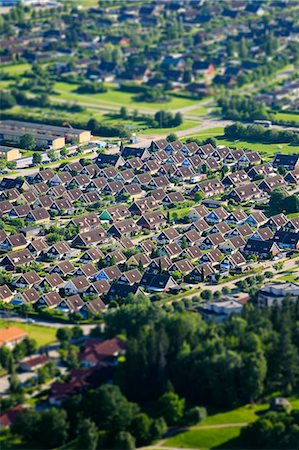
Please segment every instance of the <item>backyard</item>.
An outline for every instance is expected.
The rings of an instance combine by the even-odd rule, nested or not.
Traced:
[[[28,333],[30,338],[35,339],[39,346],[44,346],[49,344],[55,342],[56,338],[56,330],[55,328],[38,325],[4,320],[5,319],[0,319],[0,329],[10,326],[15,326],[22,329]]]

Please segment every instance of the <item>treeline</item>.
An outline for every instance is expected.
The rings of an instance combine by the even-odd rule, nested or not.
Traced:
[[[283,190],[279,189],[275,189],[271,194],[269,202],[269,212],[273,215],[278,214],[282,212],[286,214],[295,213],[299,212],[299,194],[295,193],[291,195],[287,195],[289,194]]]
[[[224,132],[225,136],[230,139],[236,139],[257,141],[267,143],[286,143],[299,144],[299,133],[293,131],[287,130],[267,129],[262,126],[252,124],[247,126],[237,122],[233,124],[225,127]]]
[[[269,119],[270,116],[265,107],[261,102],[257,102],[254,98],[250,96],[245,96],[233,95],[231,96],[220,97],[217,101],[218,105],[221,109],[221,115],[224,119],[237,120],[260,120]]]
[[[286,301],[282,306],[261,310],[249,304],[245,306],[241,315],[233,315],[223,324],[205,323],[199,314],[177,310],[174,305],[156,306],[142,296],[130,304],[108,311],[104,318],[105,324],[104,334],[98,328],[93,333],[94,337],[110,338],[119,335],[127,344],[126,358],[117,366],[112,385],[107,384],[81,395],[75,395],[63,403],[61,411],[54,409],[44,412],[26,410],[19,415],[11,431],[21,437],[23,443],[41,448],[55,448],[72,441],[72,448],[130,448],[146,445],[164,435],[169,426],[177,425],[181,426],[196,423],[206,417],[205,407],[230,408],[246,403],[255,401],[277,391],[289,396],[295,395],[299,387],[299,337],[297,324],[299,319],[299,304]],[[279,430],[282,436],[285,430]]]

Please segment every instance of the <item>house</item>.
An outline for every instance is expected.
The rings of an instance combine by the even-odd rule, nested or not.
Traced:
[[[130,206],[128,209],[132,215],[140,215],[140,216],[147,211],[151,210],[158,206],[156,200],[152,197],[150,196],[143,199],[134,201]]]
[[[140,198],[144,194],[139,184],[135,183],[131,183],[131,184],[126,185],[120,190],[118,194],[117,194],[119,199],[124,198],[127,200],[127,198],[133,198],[133,200],[136,199]]]
[[[277,255],[281,251],[280,250],[277,244],[271,240],[262,241],[250,238],[247,242],[243,250],[243,252],[246,257],[251,255],[255,255],[260,259],[269,259],[269,258]]]
[[[75,210],[75,208],[72,204],[67,198],[62,198],[64,199],[55,199],[52,204],[50,208],[51,211],[61,216],[64,215],[69,215],[74,214]]]
[[[98,217],[95,213],[91,213],[89,214],[73,218],[70,220],[69,225],[73,225],[74,226],[79,227],[80,232],[87,232],[97,227],[100,223],[100,221]]]
[[[5,346],[11,349],[17,344],[21,342],[26,338],[28,337],[28,333],[25,331],[15,326],[7,326],[9,327],[1,328],[0,331],[0,347]]]
[[[63,287],[65,283],[63,279],[61,278],[59,274],[55,273],[53,273],[44,278],[37,287],[37,289],[47,291],[45,290],[50,288],[53,291],[58,291],[58,289]]]
[[[143,251],[148,254],[152,252],[156,247],[155,241],[154,243],[152,239],[147,239],[144,241],[139,242],[139,243],[136,248],[141,251]]]
[[[224,220],[228,217],[228,213],[227,212],[223,207],[220,207],[213,210],[206,215],[205,219],[209,224],[213,224],[218,223]]]
[[[299,168],[297,168],[287,173],[284,178],[285,182],[289,184],[299,184]]]
[[[283,225],[283,228],[286,230],[294,232],[298,232],[299,230],[299,217],[294,217],[287,221],[287,223]]]
[[[225,239],[222,234],[218,232],[219,233],[212,233],[207,235],[201,243],[200,246],[201,249],[208,249],[215,248],[219,246],[225,242]]]
[[[240,202],[245,202],[253,199],[257,199],[261,197],[262,193],[258,187],[253,183],[251,182],[235,188],[229,193],[227,197],[234,200],[239,203]]]
[[[261,157],[258,152],[246,152],[239,158],[238,163],[238,167],[249,167],[253,165],[257,165],[261,163],[262,161]]]
[[[44,208],[38,208],[30,211],[27,215],[27,220],[28,220],[35,223],[36,224],[41,224],[48,223],[50,220],[50,215],[46,209]]]
[[[217,322],[222,322],[226,320],[231,314],[241,314],[243,307],[243,305],[237,301],[233,299],[224,300],[215,302],[210,302],[205,304],[201,307],[199,311],[203,316],[204,320],[209,320],[213,319]]]
[[[13,208],[13,205],[7,200],[2,200],[4,201],[0,201],[0,215],[1,217],[6,214],[10,212]]]
[[[13,298],[13,294],[9,288],[5,283],[4,285],[0,286],[0,301],[4,303],[10,303]]]
[[[95,277],[98,272],[98,270],[90,263],[86,263],[75,269],[74,274],[75,277],[82,276],[86,277],[88,279]]]
[[[274,175],[276,176],[271,176],[266,178],[259,183],[259,189],[260,189],[268,193],[269,194],[275,189],[277,189],[283,186],[286,184],[284,178],[279,175]]]
[[[225,242],[221,243],[219,246],[219,248],[222,252],[231,254],[237,251],[238,250],[242,250],[244,247],[246,243],[242,236],[237,236],[226,239],[225,238]]]
[[[270,163],[265,163],[253,167],[249,169],[249,170],[247,173],[248,177],[252,180],[255,180],[259,178],[260,177],[269,176],[275,174],[275,171],[273,167]]]
[[[180,236],[178,232],[175,228],[168,228],[159,233],[157,237],[154,237],[155,241],[156,239],[159,244],[166,244],[176,241],[180,238]]]
[[[175,141],[171,142],[168,142],[166,147],[163,149],[167,152],[172,153],[180,151],[183,147],[183,144],[179,141]]]
[[[246,172],[243,170],[238,170],[240,171],[236,171],[225,176],[222,181],[225,187],[229,187],[234,186],[232,187],[238,186],[245,183],[250,182],[250,179]]]
[[[200,156],[201,158],[206,159],[210,157],[215,150],[215,148],[210,144],[206,144],[201,146],[200,146],[197,151],[196,154]]]
[[[162,212],[158,210],[159,211],[148,212],[144,213],[138,220],[137,222],[137,226],[143,229],[154,230],[156,230],[162,227],[166,227],[167,220],[165,216]]]
[[[107,241],[107,235],[104,229],[100,226],[90,231],[82,233],[76,236],[71,243],[72,247],[76,247],[78,248],[82,247],[93,246],[103,243]]]
[[[129,183],[133,181],[134,177],[135,176],[133,171],[130,169],[125,169],[127,170],[123,170],[117,173],[116,179],[123,182],[124,183]]]
[[[171,192],[167,194],[166,194],[163,200],[162,201],[162,205],[165,206],[169,205],[173,205],[184,202],[185,200],[184,196],[179,192]]]
[[[148,271],[154,273],[154,274],[161,273],[163,270],[167,272],[172,263],[171,262],[167,256],[159,256],[161,257],[154,258],[150,263],[148,269]]]
[[[225,222],[234,225],[239,225],[246,221],[247,215],[243,210],[239,209],[232,212],[225,218]]]
[[[150,151],[154,151],[165,150],[168,144],[168,141],[165,139],[159,139],[161,140],[152,141],[149,148],[150,148]]]
[[[208,263],[212,266],[216,265],[222,258],[223,256],[222,252],[217,248],[210,250],[207,252],[202,254],[202,255],[199,260],[200,264]]]
[[[176,258],[182,253],[182,249],[180,245],[178,243],[174,242],[172,242],[165,246],[161,251],[163,253],[170,259]],[[197,249],[199,248],[197,247],[196,247]]]
[[[282,166],[287,170],[291,170],[298,169],[299,167],[299,155],[297,154],[284,154],[278,153],[277,155],[276,153],[274,160],[272,164],[274,168],[279,168],[277,167]]]
[[[225,157],[222,162],[226,165],[230,166],[234,166],[238,164],[238,162],[243,155],[244,157],[244,151],[240,149],[238,150],[230,151]]]
[[[124,167],[130,169],[134,170],[138,170],[141,169],[142,165],[143,165],[143,161],[139,158],[135,157],[137,158],[132,158],[125,161]]]
[[[201,233],[195,230],[191,229],[184,233],[181,238],[181,243],[187,242],[187,244],[191,245],[201,242],[202,238],[201,237]]]
[[[113,224],[107,231],[108,234],[114,237],[118,238],[125,237],[129,237],[133,235],[138,229],[138,221],[137,223],[132,219],[127,219],[120,221]]]
[[[223,193],[225,189],[224,186],[221,181],[216,178],[213,178],[199,183],[190,191],[190,195],[193,195],[198,192],[202,192],[202,193],[205,197],[209,197]]]
[[[67,296],[69,296],[77,294],[81,294],[85,292],[88,288],[89,287],[89,283],[88,279],[84,276],[80,276],[76,277],[71,279],[72,280],[67,281],[64,287],[64,291]]]
[[[13,305],[18,306],[24,304],[35,304],[38,300],[40,296],[41,295],[37,292],[35,288],[30,288],[26,290],[21,292],[17,292],[14,296],[11,302]]]
[[[120,166],[121,168],[125,163],[124,159],[118,154],[110,154],[100,153],[97,158],[95,162],[96,163],[98,167],[102,169],[108,166],[112,166],[116,168],[117,170]]]
[[[282,214],[277,214],[273,216],[271,216],[265,224],[266,227],[269,227],[275,230],[282,228],[288,223],[288,219],[287,218],[284,214],[280,213]]]
[[[31,209],[29,205],[27,204],[23,205],[14,206],[9,213],[9,217],[14,218],[26,218],[29,213],[30,213]]]
[[[170,184],[168,178],[165,176],[159,176],[157,177],[153,177],[149,184],[148,183],[148,187],[152,189],[161,188],[167,188]]]
[[[57,172],[49,182],[50,186],[64,186],[71,182],[73,177],[72,176],[69,172],[59,172],[58,174]]]
[[[189,274],[193,269],[193,265],[191,263],[188,259],[181,259],[177,261],[176,261],[169,267],[168,271],[171,273],[177,271],[185,275]]]
[[[190,212],[186,215],[192,220],[190,221],[194,222],[204,218],[208,215],[209,211],[204,205],[199,205],[191,208]]]
[[[80,262],[90,262],[95,263],[99,261],[104,258],[104,256],[102,252],[99,248],[93,247],[84,252],[82,256],[80,258]]]
[[[117,362],[118,357],[125,354],[126,346],[124,342],[117,338],[112,338],[104,341],[89,339],[84,341],[83,349],[78,356],[80,363],[84,368],[98,367],[110,365],[114,366]]]
[[[5,237],[4,241],[0,243],[0,249],[3,251],[15,251],[24,249],[27,245],[27,241],[23,234],[18,234],[12,235]]]
[[[133,182],[140,185],[144,187],[149,185],[152,180],[152,177],[150,173],[146,172],[142,173],[135,176]]]
[[[49,245],[48,245],[43,237],[39,238],[37,238],[32,240],[27,246],[27,248],[33,256],[37,257],[44,251],[48,248],[49,248]]]
[[[102,301],[102,300],[98,298],[99,299],[94,299],[84,303],[84,305],[80,310],[80,314],[85,318],[99,314],[106,310],[106,306]]]
[[[294,232],[282,230],[277,230],[274,235],[273,240],[280,248],[285,249],[294,249],[298,250],[299,248],[299,232]]]
[[[113,281],[121,277],[121,272],[119,268],[115,265],[113,266],[111,266],[101,269],[97,275],[96,274],[96,279],[98,280],[102,280]]]
[[[149,256],[147,254],[143,253],[137,253],[139,254],[132,255],[127,261],[127,266],[130,267],[139,267],[144,268],[148,266],[151,262],[151,260]]]
[[[288,301],[293,301],[297,302],[299,298],[299,283],[288,282],[290,283],[271,283],[262,287],[258,292],[257,299],[257,305],[260,307],[270,307],[276,305],[281,305],[284,300],[288,299]]]
[[[150,158],[150,151],[149,153],[148,149],[135,147],[126,146],[122,149],[121,153],[121,157],[124,159],[133,158],[139,158],[142,160],[146,160]]]
[[[256,227],[258,227],[266,223],[267,222],[267,218],[262,211],[261,211],[256,210],[251,213],[248,216],[245,220],[245,224],[246,223],[251,226]]]
[[[85,303],[84,302],[78,294],[74,294],[67,298],[64,298],[61,303],[57,306],[57,309],[62,311],[67,314],[71,314],[80,312]]]
[[[24,410],[24,408],[21,404],[16,406],[12,407],[5,411],[0,413],[0,428],[7,428],[11,427],[14,423],[20,412]]]
[[[31,288],[38,285],[42,280],[35,270],[31,270],[22,274],[12,281],[12,284],[20,289]]]
[[[63,277],[65,277],[74,273],[75,272],[75,268],[71,261],[63,261],[58,263],[52,268],[50,269],[51,273],[56,273]]]
[[[85,292],[85,294],[89,295],[92,294],[96,294],[100,296],[107,293],[109,291],[110,287],[110,285],[106,279],[102,279],[94,281],[88,286],[88,287]]]
[[[127,284],[131,286],[137,283],[139,283],[142,277],[140,273],[137,269],[132,269],[123,273],[119,279],[118,282],[119,283]]]
[[[141,288],[140,288],[138,284],[132,284],[134,285],[119,283],[120,282],[116,282],[112,283],[109,290],[106,295],[107,299],[110,300],[114,300],[117,302],[118,299],[125,299],[130,295],[137,296],[137,295],[142,293],[143,292]]]
[[[66,242],[61,241],[49,247],[49,248],[42,251],[42,257],[46,260],[60,260],[64,258],[71,253],[71,250],[69,246]]]
[[[8,253],[2,260],[0,264],[0,266],[6,269],[7,270],[11,271],[16,269],[16,267],[24,265],[25,266],[29,266],[32,261],[34,261],[34,258],[27,248],[22,250]]]
[[[229,231],[226,235],[226,237],[230,238],[238,236],[242,236],[244,238],[251,236],[253,233],[253,231],[250,226],[246,223],[238,226],[237,226]]]
[[[39,355],[35,355],[27,357],[20,361],[19,367],[21,371],[26,372],[32,372],[38,369],[48,362],[49,360],[49,356],[45,354],[41,354]]]
[[[100,176],[106,178],[108,182],[109,181],[114,181],[116,178],[118,173],[115,167],[110,167],[110,166],[105,168],[100,171]]]
[[[237,252],[230,255],[225,256],[221,262],[220,260],[220,271],[223,272],[235,272],[239,270],[241,268],[245,266],[246,262],[245,258],[244,257],[238,250]]]
[[[269,240],[273,239],[274,234],[271,228],[267,227],[261,227],[258,229],[252,234],[251,239],[264,240]]]
[[[204,263],[199,265],[194,268],[190,275],[194,280],[195,281],[199,282],[208,281],[212,281],[214,277],[215,272],[212,266],[208,263]]]
[[[177,285],[177,284],[173,278],[170,274],[157,274],[155,275],[151,273],[145,273],[142,277],[140,284],[142,286],[147,290],[153,292],[166,292],[178,286]]]

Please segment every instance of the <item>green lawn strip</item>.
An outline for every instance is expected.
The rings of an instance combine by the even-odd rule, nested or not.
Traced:
[[[236,426],[234,427],[214,429],[205,429],[201,430],[197,429],[187,431],[179,434],[168,439],[163,445],[165,447],[188,448],[201,449],[211,449],[220,447],[229,449],[238,448],[242,448],[241,441],[238,446],[238,440],[241,431],[241,427]],[[224,445],[227,444],[227,447]],[[235,441],[234,443],[231,441]]]
[[[187,130],[199,124],[199,122],[184,121],[180,126],[169,128],[146,128],[141,131],[142,136],[143,135],[153,135],[151,134],[160,135],[176,133],[178,131]]]
[[[268,409],[268,404],[260,405],[256,405],[252,406],[249,404],[229,411],[208,415],[206,419],[199,423],[197,426],[204,426],[224,424],[232,423],[235,424],[239,423],[252,422],[258,419],[258,415],[255,413],[259,413]]]
[[[22,329],[28,333],[30,337],[36,340],[39,346],[43,346],[55,342],[56,338],[56,330],[54,327],[50,327],[33,324],[21,323],[22,322],[5,321],[4,319],[0,319],[0,328],[4,328],[10,326],[15,326]]]
[[[299,212],[297,212],[293,213],[287,214],[287,216],[289,219],[298,217],[299,216]]]
[[[265,153],[269,155],[274,155],[279,152],[282,152],[286,154],[290,154],[295,153],[299,151],[299,146],[294,146],[287,143],[278,144],[262,143],[245,141],[237,140],[228,140],[221,136],[215,136],[217,140],[218,145],[225,145],[229,147],[243,148],[247,148],[251,150],[260,152],[261,153]]]
[[[21,63],[23,64],[17,64],[13,65],[13,64],[6,65],[2,65],[1,67],[1,71],[7,73],[11,75],[18,75],[22,74],[28,70],[32,69],[31,68],[31,65],[26,63]]]
[[[280,281],[291,282],[298,282],[298,277],[299,277],[298,273],[293,273],[295,274],[290,274],[284,275],[278,278],[276,279]]]
[[[275,119],[289,121],[294,121],[299,124],[299,114],[289,112],[285,111],[287,112],[280,112],[274,115]]]
[[[70,84],[62,82],[57,82],[54,87],[54,91],[61,95],[55,96],[58,98],[69,101],[76,101],[86,103],[101,104],[105,104],[108,106],[113,106],[117,107],[124,106],[138,109],[141,108],[148,110],[173,109],[177,109],[197,104],[196,100],[172,95],[170,101],[163,103],[155,103],[139,102],[134,100],[134,94],[119,90],[117,87],[109,88],[107,92],[95,94],[81,94],[75,91],[78,89],[79,85],[75,84]]]

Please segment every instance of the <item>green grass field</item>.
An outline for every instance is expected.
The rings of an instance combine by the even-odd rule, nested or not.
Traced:
[[[56,329],[52,327],[49,327],[32,324],[23,323],[10,321],[5,321],[4,319],[0,319],[0,329],[4,328],[8,326],[16,326],[24,330],[28,333],[30,337],[36,340],[39,346],[43,346],[55,342],[56,338]]]
[[[168,447],[203,449],[225,448],[229,449],[238,448],[242,449],[242,446],[237,443],[239,435],[240,435],[241,427],[237,426],[233,427],[218,429],[202,429],[204,430],[197,429],[181,433],[168,439],[163,446]],[[233,444],[232,440],[236,440],[237,441]]]
[[[81,94],[75,91],[79,88],[79,85],[60,82],[54,85],[54,89],[57,94],[51,95],[52,98],[60,98],[66,101],[73,101],[97,105],[119,107],[124,106],[131,108],[141,109],[151,112],[162,109],[169,110],[177,109],[197,104],[198,101],[187,98],[173,95],[170,101],[165,103],[155,103],[139,102],[134,100],[134,94],[122,91],[115,87],[110,87],[107,92],[95,94]]]
[[[275,118],[279,120],[292,121],[294,121],[299,124],[299,114],[288,112],[281,112],[276,114],[275,113]]]
[[[1,67],[1,71],[13,75],[18,75],[22,74],[26,71],[30,69],[31,69],[31,65],[26,63],[21,63],[23,64],[17,64],[13,65],[13,64],[8,65],[4,65]]]

